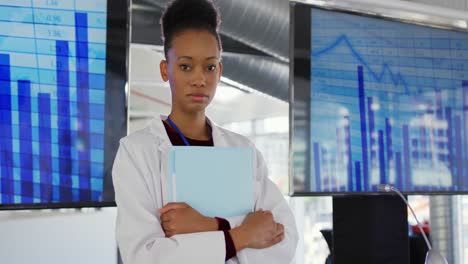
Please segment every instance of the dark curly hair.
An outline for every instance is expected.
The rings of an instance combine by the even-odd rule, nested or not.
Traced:
[[[177,34],[185,30],[190,29],[206,30],[216,38],[220,52],[222,48],[221,40],[218,32],[220,23],[221,23],[220,14],[218,9],[214,4],[212,0],[174,0],[169,2],[160,20],[162,36],[162,40],[164,45],[164,52],[167,59],[167,52],[171,47],[173,39]]]

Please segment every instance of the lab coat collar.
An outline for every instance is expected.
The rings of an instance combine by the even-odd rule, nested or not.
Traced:
[[[172,144],[168,136],[162,121],[167,119],[167,115],[160,115],[159,118],[154,118],[150,125],[150,128],[153,134],[159,139],[160,143],[159,150],[163,151],[167,151],[172,145]],[[212,133],[213,141],[215,146],[227,146],[223,135],[225,133],[222,128],[221,128],[213,121],[207,117],[208,124],[212,127]]]

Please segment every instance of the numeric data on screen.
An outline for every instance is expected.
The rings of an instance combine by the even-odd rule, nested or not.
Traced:
[[[311,133],[310,137],[311,177],[311,191],[322,192],[375,192],[379,183],[390,183],[407,192],[456,191],[468,191],[468,33],[434,28],[388,20],[312,8],[311,61]]]
[[[103,189],[105,89],[106,83],[106,54],[107,0],[0,0],[0,204],[72,202],[80,201],[87,202],[101,200]]]

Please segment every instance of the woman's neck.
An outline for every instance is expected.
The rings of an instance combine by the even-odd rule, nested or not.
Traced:
[[[174,122],[178,129],[182,132],[185,137],[198,140],[206,140],[210,139],[211,135],[209,130],[206,124],[206,120],[205,113],[201,112],[192,114],[182,113],[172,110],[169,116],[173,122]]]

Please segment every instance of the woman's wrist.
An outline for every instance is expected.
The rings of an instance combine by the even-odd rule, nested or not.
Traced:
[[[235,249],[236,247],[236,252],[238,252],[243,249],[248,248],[249,242],[249,237],[248,233],[242,225],[240,226],[239,226],[230,230],[229,231],[229,232],[234,243]]]
[[[217,219],[216,218],[206,217],[204,223],[203,231],[218,231],[219,227],[219,223]]]

